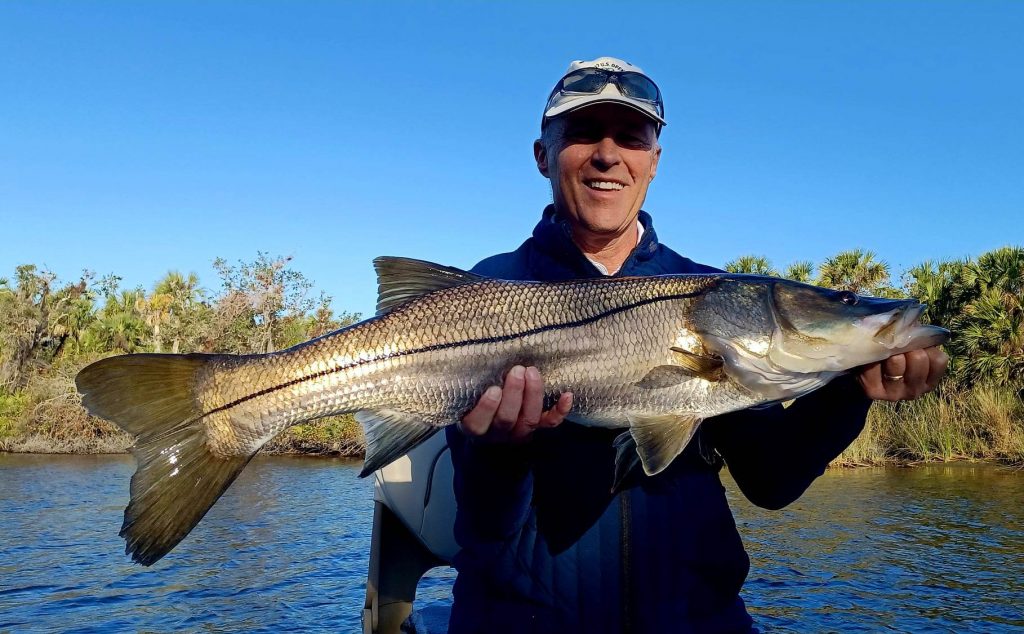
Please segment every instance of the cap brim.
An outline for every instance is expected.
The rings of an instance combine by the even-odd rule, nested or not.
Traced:
[[[566,101],[547,110],[544,114],[544,118],[551,118],[586,107],[603,103],[614,103],[629,107],[645,115],[660,125],[664,126],[668,123],[651,108],[646,107],[640,103],[619,95],[597,94],[595,95],[583,95]]]

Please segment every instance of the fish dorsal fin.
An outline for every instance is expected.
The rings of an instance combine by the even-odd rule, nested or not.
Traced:
[[[380,410],[374,411],[362,410],[355,413],[355,419],[363,426],[367,445],[365,453],[364,465],[359,477],[364,477],[388,464],[406,453],[439,429],[422,421],[417,415],[391,410]]]
[[[665,469],[685,448],[694,434],[701,419],[691,414],[636,415],[630,413],[627,417],[630,423],[630,432],[636,444],[636,451],[647,475],[655,475]],[[619,457],[624,463],[625,457]]]
[[[474,282],[485,279],[478,275],[455,268],[409,258],[383,256],[374,259],[373,263],[377,274],[378,282],[378,298],[376,310],[377,316],[383,315],[412,300],[431,292]]]

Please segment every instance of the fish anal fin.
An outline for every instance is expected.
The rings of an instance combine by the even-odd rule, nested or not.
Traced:
[[[695,376],[714,382],[724,379],[724,360],[719,357],[698,354],[678,347],[670,348],[674,354],[674,359],[679,366],[685,369]]]
[[[615,465],[615,469],[613,485],[611,490],[613,494],[620,492],[626,479],[640,463],[640,457],[637,451],[637,445],[632,435],[628,430],[618,435],[613,442],[613,446],[616,450]]]
[[[364,477],[385,466],[406,453],[441,428],[423,422],[422,416],[393,410],[363,410],[355,413],[356,420],[361,423],[364,429],[367,445],[363,468],[359,477]]]
[[[480,281],[483,277],[460,269],[409,258],[383,256],[374,259],[373,263],[377,274],[378,284],[378,299],[376,309],[377,316],[383,315],[412,300],[434,291]]]
[[[636,449],[646,475],[655,475],[665,469],[685,448],[693,436],[701,419],[691,414],[631,415],[627,416],[630,423],[630,432],[636,444]]]

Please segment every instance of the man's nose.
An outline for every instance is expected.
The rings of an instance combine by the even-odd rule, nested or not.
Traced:
[[[600,169],[606,169],[620,162],[620,158],[619,147],[610,136],[606,136],[599,141],[595,145],[591,159],[593,164]]]

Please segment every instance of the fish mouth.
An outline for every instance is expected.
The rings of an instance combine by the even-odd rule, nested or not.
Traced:
[[[913,303],[875,317],[881,317],[888,314],[890,318],[873,335],[874,341],[897,353],[941,345],[949,339],[950,331],[937,326],[920,324],[918,320],[927,308],[927,304],[919,303]]]

